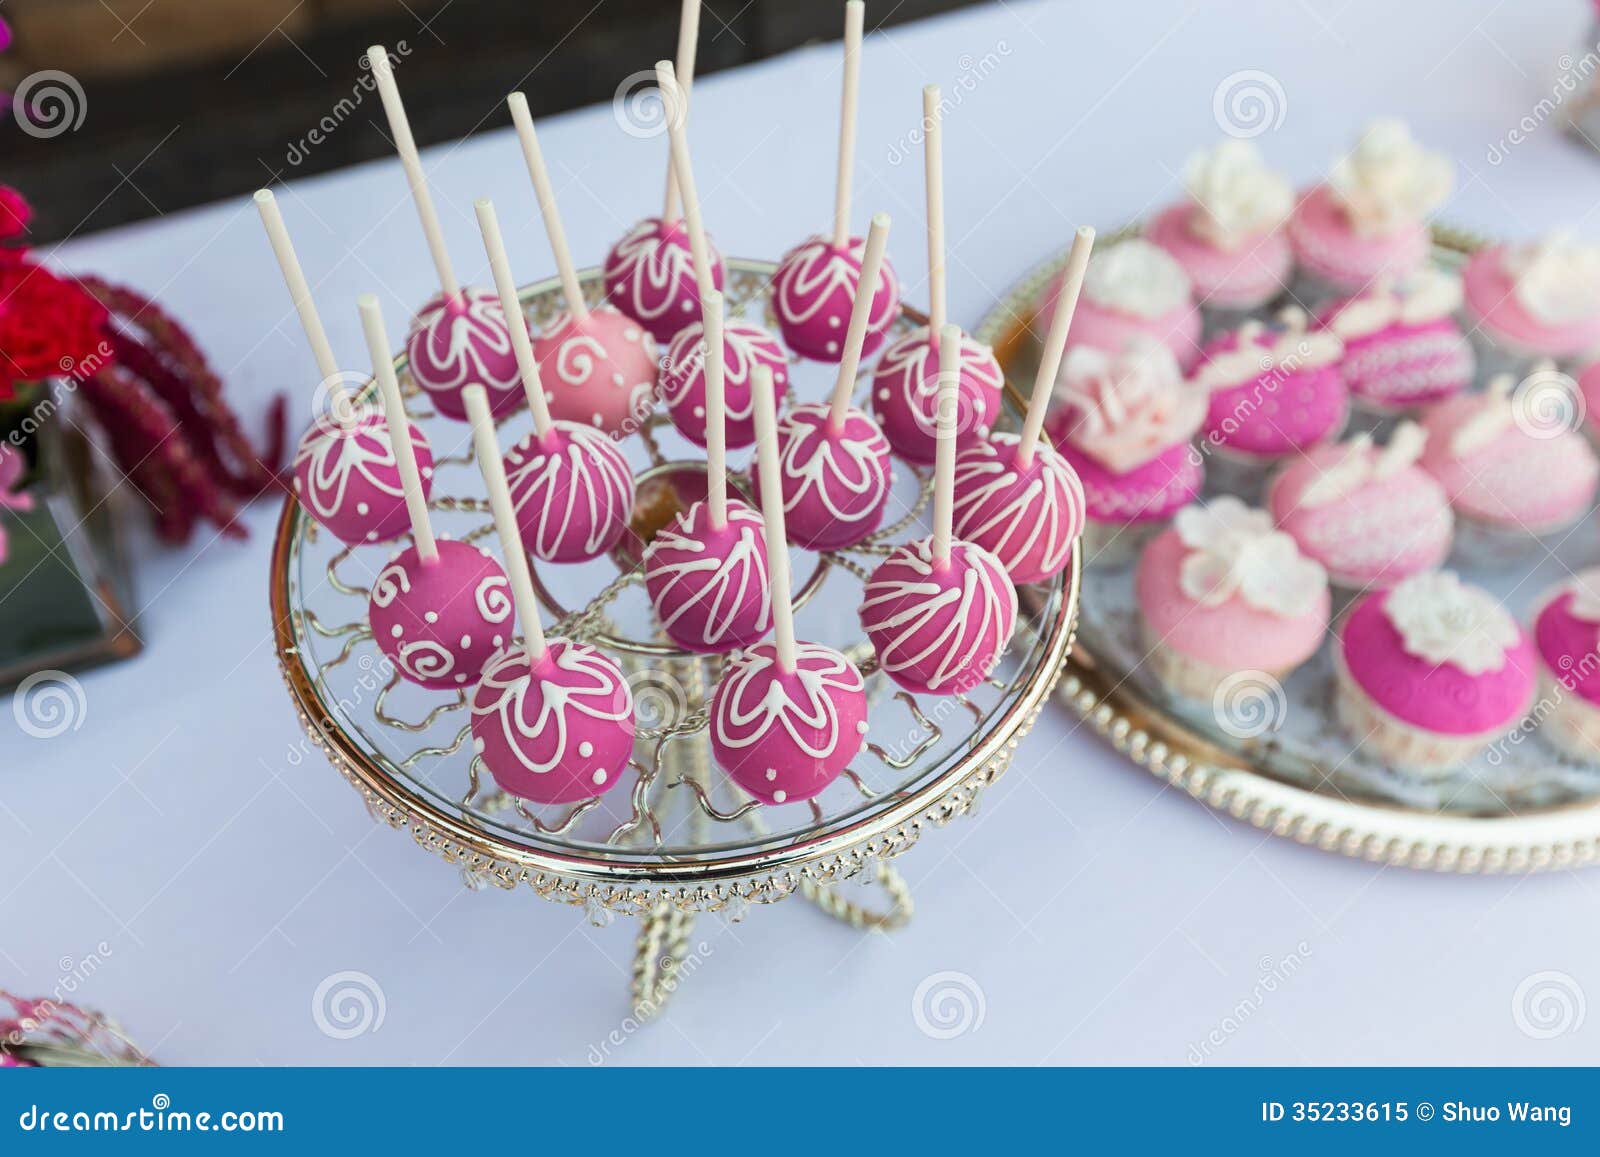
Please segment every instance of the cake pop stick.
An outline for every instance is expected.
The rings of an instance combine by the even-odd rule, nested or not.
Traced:
[[[883,263],[890,223],[889,215],[880,213],[872,218],[861,266],[861,274],[851,313],[837,378],[831,399],[829,419],[830,430],[837,432],[843,425],[854,389],[872,309],[872,296],[859,287],[876,285],[879,271]]]
[[[1094,228],[1081,225],[1075,233],[1052,319],[1045,341],[1030,398],[1016,460],[1020,469],[1031,465],[1057,379],[1071,323],[1082,287],[1095,236]]]
[[[923,117],[929,282],[929,334],[940,335],[946,323],[946,268],[942,144],[942,113],[940,88],[934,84],[923,88]]]
[[[859,90],[860,52],[864,28],[864,0],[848,0],[845,6],[844,57],[837,181],[832,241],[835,247],[844,247],[850,239],[849,226]],[[876,285],[876,278],[866,280],[867,285]]]
[[[702,304],[703,323],[705,336],[705,389],[706,439],[708,482],[708,505],[711,525],[714,530],[722,530],[727,524],[727,489],[726,440],[724,302],[721,293],[713,291]]]
[[[663,60],[656,64],[657,83],[661,92],[668,129],[673,169],[683,202],[683,214],[688,231],[699,293],[702,302],[717,288],[711,281],[710,254],[694,180],[687,139],[687,93],[678,82],[671,62]]]
[[[358,310],[384,408],[388,429],[395,452],[417,554],[425,565],[437,561],[439,552],[432,529],[418,464],[410,435],[410,428],[378,299],[373,294],[365,294],[358,298]]]
[[[683,102],[681,114],[686,120],[688,113],[688,103],[695,73],[701,4],[701,0],[682,0],[675,69],[675,75],[682,90]],[[666,222],[676,221],[679,216],[680,193],[675,166],[669,157],[667,184],[662,219]]]
[[[367,51],[369,64],[402,165],[405,171],[413,200],[436,271],[442,295],[449,300],[459,295],[460,287],[453,271],[443,233],[399,90],[393,75],[393,66],[383,45],[373,45]]]
[[[572,258],[526,97],[522,92],[512,92],[507,99],[528,172],[534,189],[558,271],[569,313],[581,324],[589,315]]]
[[[961,333],[958,327],[946,324],[940,332],[940,367],[938,379],[936,446],[934,477],[932,529],[932,551],[935,564],[942,569],[948,564],[953,536],[954,502],[954,474],[957,451],[956,432],[961,361]]]
[[[536,664],[546,655],[547,645],[536,595],[499,449],[494,421],[482,388],[470,387],[463,396],[472,430],[475,453],[485,485],[492,516],[505,560],[504,566],[512,594],[516,625],[520,626],[524,639],[523,652],[530,665]]]
[[[340,378],[341,373],[273,193],[266,188],[254,193],[254,200],[323,381],[332,384]],[[331,407],[338,418],[338,407]]]
[[[770,370],[764,366],[756,368],[754,393],[758,469],[761,481],[762,507],[773,611],[774,631],[779,669],[787,675],[795,670],[796,645],[791,597],[791,578],[784,515],[776,425],[776,409],[770,385]]]
[[[474,205],[495,285],[505,314],[525,394],[528,400],[536,434],[542,439],[551,432],[552,419],[527,325],[493,205],[488,199],[478,199]]]

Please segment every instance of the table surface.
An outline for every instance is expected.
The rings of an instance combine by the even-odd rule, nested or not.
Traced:
[[[1595,1061],[1598,1026],[1557,1010],[1560,1035],[1538,1032],[1538,990],[1581,1013],[1584,989],[1600,990],[1600,872],[1566,871],[1522,878],[1445,877],[1335,858],[1219,817],[1118,758],[1061,710],[1047,714],[977,814],[931,835],[900,863],[919,901],[916,919],[896,935],[862,937],[798,901],[695,927],[696,968],[662,1022],[638,1030],[625,1002],[632,922],[601,929],[524,891],[466,892],[453,869],[368,817],[356,796],[302,739],[274,663],[265,587],[274,502],[251,510],[249,544],[202,540],[185,552],[138,547],[138,599],[150,648],[135,662],[85,675],[82,726],[50,741],[0,731],[0,985],[28,994],[63,993],[114,1013],[165,1063],[221,1063],[1566,1063]],[[884,209],[900,221],[892,247],[912,302],[924,300],[918,87],[938,81],[951,97],[946,146],[952,315],[969,322],[1081,221],[1108,227],[1175,198],[1184,157],[1219,137],[1213,98],[1224,77],[1260,85],[1282,120],[1257,141],[1297,181],[1316,177],[1371,115],[1400,114],[1460,166],[1447,220],[1520,237],[1563,224],[1599,234],[1600,166],[1538,111],[1582,52],[1585,4],[1263,4],[1229,18],[1195,5],[1010,2],[870,37],[864,54],[856,219]],[[304,396],[315,374],[248,198],[65,244],[56,260],[149,290],[191,326],[253,421],[275,389]],[[694,140],[707,217],[725,253],[768,257],[829,219],[834,162],[836,48],[816,48],[708,80],[696,89]],[[429,264],[394,162],[288,183],[279,193],[339,353],[363,365],[354,296],[377,291],[392,319],[404,317],[430,292]],[[601,106],[541,126],[574,252],[587,263],[660,199],[663,142],[628,137]],[[486,283],[471,200],[495,198],[521,280],[546,275],[550,264],[520,157],[508,131],[488,131],[425,155],[460,272]],[[382,1021],[353,1038],[324,1032],[312,1006],[344,972],[381,995]]]

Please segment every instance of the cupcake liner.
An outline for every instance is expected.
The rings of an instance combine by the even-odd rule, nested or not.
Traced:
[[[1541,699],[1533,712],[1539,723],[1539,736],[1553,749],[1563,756],[1589,764],[1600,764],[1600,708],[1565,687],[1546,670],[1540,674]]]
[[[1452,563],[1459,568],[1495,570],[1524,565],[1530,557],[1542,557],[1545,552],[1551,551],[1583,516],[1585,511],[1548,528],[1529,528],[1518,525],[1492,524],[1473,518],[1457,509],[1455,513],[1455,536],[1452,548]]]
[[[1395,770],[1427,778],[1445,777],[1473,758],[1506,732],[1501,729],[1469,736],[1439,734],[1405,723],[1378,706],[1353,680],[1336,652],[1336,711],[1340,722],[1361,754]]]

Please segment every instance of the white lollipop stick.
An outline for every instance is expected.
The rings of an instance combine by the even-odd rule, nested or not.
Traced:
[[[700,0],[683,0],[681,9],[675,73],[683,92],[684,104],[683,116],[687,117],[687,104],[695,73],[701,4]],[[669,224],[679,217],[680,192],[675,166],[669,155],[668,176],[662,220]]]
[[[369,48],[367,54],[374,81],[377,86],[399,157],[406,174],[414,202],[436,270],[441,290],[447,299],[459,296],[460,287],[452,269],[442,230],[398,88],[394,79],[392,66],[384,46],[376,45]]]
[[[493,205],[488,199],[475,200],[475,209],[493,277],[506,320],[525,393],[528,399],[537,435],[542,439],[549,433],[552,421],[544,388],[529,336],[526,316],[523,312]]]
[[[791,598],[791,580],[776,430],[776,412],[772,374],[769,366],[762,364],[754,367],[751,375],[764,534],[768,558],[769,582],[777,652],[780,668],[787,674],[796,668],[796,645]]]
[[[507,98],[530,178],[533,184],[557,268],[569,312],[577,322],[587,319],[588,311],[561,221],[548,173],[525,96],[520,92],[514,92]]]
[[[848,0],[845,7],[844,66],[837,180],[833,235],[833,244],[836,248],[844,246],[848,241],[857,117],[860,68],[860,55],[864,26],[864,0]]]
[[[532,665],[544,656],[547,645],[524,545],[521,538],[497,440],[494,421],[484,388],[476,383],[462,390],[462,397],[472,429],[476,454],[505,559],[505,570],[511,586],[517,617],[525,638],[527,656]]]
[[[702,301],[716,291],[712,275],[708,246],[690,159],[687,138],[687,106],[685,94],[676,80],[671,62],[661,61],[656,64],[657,81],[661,92],[671,145],[673,163],[682,196],[684,216],[688,229],[699,295]]]
[[[433,563],[439,556],[432,529],[403,401],[378,300],[373,294],[365,294],[358,298],[358,309],[373,365],[375,377],[383,400],[388,431],[394,451],[417,550],[422,563]]]
[[[843,425],[849,405],[870,320],[871,310],[882,266],[890,223],[889,215],[880,213],[872,218],[865,246],[858,284],[834,390],[831,399],[829,419],[830,429],[836,433]]]
[[[1031,464],[1061,364],[1070,326],[1079,297],[1095,235],[1093,227],[1081,226],[1076,231],[1033,387],[1015,462],[1025,468]]]
[[[942,171],[942,122],[940,88],[934,84],[923,88],[923,126],[925,145],[925,172],[929,267],[929,332],[931,340],[943,330],[946,320],[946,273],[944,207]]]
[[[720,293],[714,291],[702,300],[705,356],[704,375],[706,394],[706,440],[708,479],[708,505],[712,528],[719,530],[727,525],[724,332],[724,300]]]
[[[962,361],[961,348],[962,332],[956,325],[945,325],[939,333],[939,365],[936,407],[936,455],[934,481],[932,553],[936,564],[942,567],[950,557],[953,534],[954,481],[958,430],[959,384]]]
[[[329,384],[341,374],[312,297],[310,289],[302,270],[274,196],[270,190],[263,189],[254,193],[254,199],[323,381]]]

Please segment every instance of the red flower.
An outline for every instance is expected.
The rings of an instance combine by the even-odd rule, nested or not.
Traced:
[[[110,356],[105,331],[107,313],[102,305],[73,281],[60,279],[42,267],[30,263],[0,264],[0,401],[14,395],[16,384],[60,375],[86,375],[102,367]]]
[[[0,240],[8,241],[20,236],[25,232],[32,215],[32,208],[21,193],[12,187],[0,185]]]

